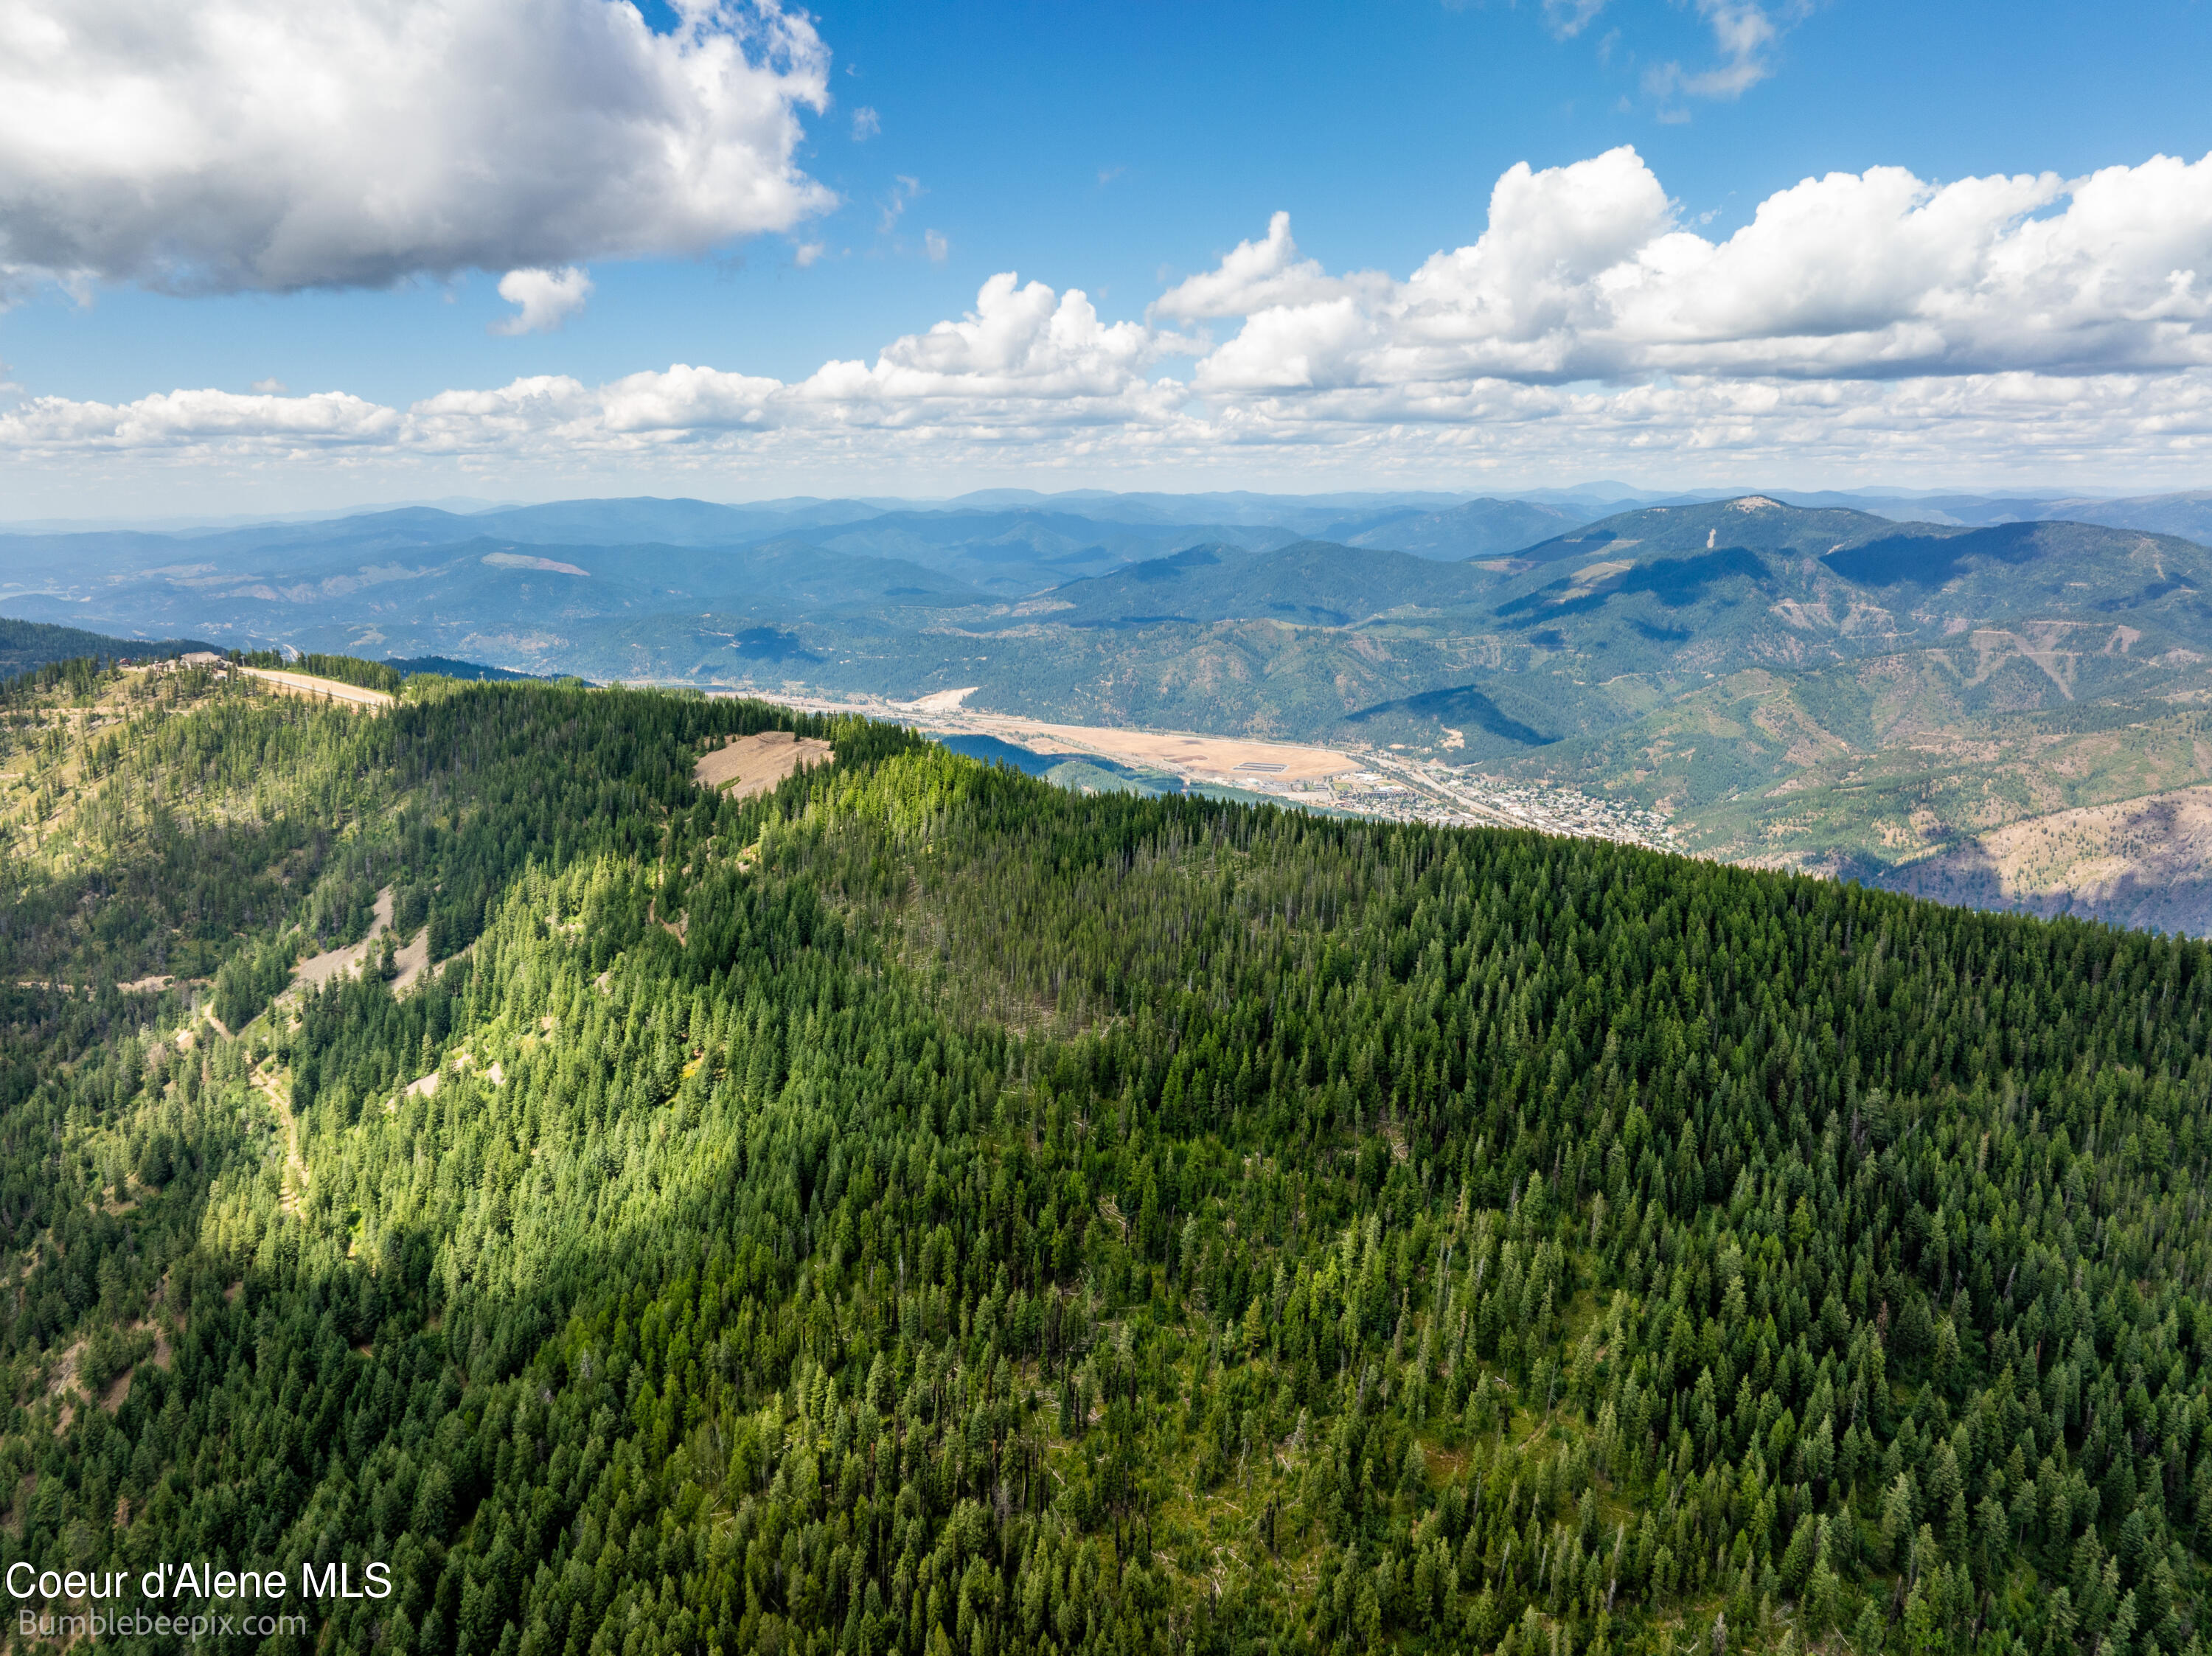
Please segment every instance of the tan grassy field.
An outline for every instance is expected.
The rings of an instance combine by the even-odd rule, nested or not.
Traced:
[[[695,779],[702,786],[730,791],[739,798],[767,792],[802,767],[827,761],[835,757],[830,743],[813,738],[799,738],[787,731],[769,731],[732,739],[726,747],[709,751],[695,764]]]
[[[1318,780],[1361,768],[1360,762],[1340,752],[1316,747],[1185,733],[1046,724],[1024,719],[975,714],[969,721],[981,731],[1026,745],[1090,751],[1133,764],[1146,765],[1182,774],[1250,780],[1263,777],[1283,782]]]

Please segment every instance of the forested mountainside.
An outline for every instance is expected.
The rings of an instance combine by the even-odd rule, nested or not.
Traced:
[[[558,685],[409,681],[381,715],[198,675],[77,675],[8,703],[7,764],[37,763],[39,816],[11,786],[0,971],[0,1374],[6,1378],[0,1564],[130,1571],[189,1558],[237,1568],[387,1562],[390,1598],[327,1603],[264,1649],[457,1653],[1498,1651],[1514,1656],[1741,1650],[2172,1656],[2198,1651],[2212,1515],[2212,1244],[2203,1222],[2212,960],[2197,942],[1945,908],[1856,888],[1532,834],[1375,826],[1196,800],[1069,794],[878,725],[799,720],[759,704]],[[781,726],[831,741],[836,760],[744,802],[696,789],[692,764],[727,734]],[[399,931],[434,957],[397,995],[379,966],[270,1000],[301,952],[364,938],[386,891]],[[238,1021],[113,984],[190,955]]]
[[[16,678],[38,669],[80,659],[112,661],[119,658],[144,659],[213,648],[198,640],[169,639],[159,641],[110,637],[70,627],[0,617],[0,680]]]

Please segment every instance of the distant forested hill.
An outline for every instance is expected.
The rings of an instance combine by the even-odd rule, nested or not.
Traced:
[[[536,676],[474,662],[440,656],[424,656],[413,658],[390,658],[384,663],[404,676],[434,674],[464,680],[509,682],[525,680]]]
[[[2197,942],[1956,910],[1853,887],[1525,834],[1384,828],[1186,798],[1073,795],[888,727],[655,693],[414,679],[380,715],[185,673],[59,688],[0,732],[17,784],[0,792],[11,886],[0,904],[0,1565],[126,1571],[184,1558],[232,1568],[389,1564],[390,1598],[325,1601],[264,1650],[503,1653],[1503,1652],[1508,1656],[1826,1649],[1860,1656],[2189,1656],[2200,1650],[2212,1527],[2212,1240],[2201,1221],[2212,1127],[2212,954]],[[692,763],[729,736],[781,726],[833,743],[836,760],[744,802],[695,788]],[[219,1030],[189,998],[113,987],[197,950],[238,1019]],[[431,967],[398,992],[367,916],[382,889]],[[362,941],[367,970],[266,1003],[302,953]]]
[[[149,640],[112,637],[70,627],[0,617],[0,679],[9,678],[36,668],[81,658],[97,658],[110,661],[123,658],[140,659],[215,648],[210,645],[191,640]]]

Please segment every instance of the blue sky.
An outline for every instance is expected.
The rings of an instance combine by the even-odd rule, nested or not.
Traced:
[[[1662,485],[1719,468],[1798,483],[1893,481],[1971,482],[2014,475],[2006,441],[1943,388],[2030,372],[2083,422],[2063,448],[2021,462],[2087,485],[2179,487],[2200,474],[2196,318],[2168,317],[2164,340],[2105,356],[1991,343],[1986,321],[1909,404],[1866,390],[1898,377],[1869,357],[1833,374],[1895,440],[1855,452],[1841,433],[1810,450],[1741,402],[1699,416],[1716,434],[1688,449],[1664,438],[1682,407],[1593,424],[1559,397],[1680,395],[1684,366],[1710,381],[1716,361],[1611,353],[1546,364],[1465,363],[1460,399],[1321,408],[1354,382],[1380,386],[1377,344],[1291,411],[1277,373],[1212,374],[1207,397],[1146,399],[1145,385],[1206,385],[1203,358],[1253,323],[1229,310],[1118,355],[1119,390],[1087,383],[1084,413],[966,418],[932,392],[930,422],[962,433],[921,442],[911,416],[878,418],[878,439],[750,440],[723,414],[615,440],[565,415],[533,430],[422,438],[417,404],[546,376],[591,389],[683,364],[798,387],[831,360],[873,363],[894,341],[976,311],[979,288],[998,272],[1086,294],[1101,323],[1142,325],[1164,294],[1289,214],[1297,256],[1334,279],[1371,270],[1395,279],[1484,235],[1498,179],[1520,162],[1540,177],[1631,146],[1678,229],[1723,245],[1771,197],[1808,178],[1901,167],[1929,189],[1961,179],[2051,173],[2062,179],[2212,150],[2200,71],[2212,56],[2212,8],[2183,3],[2092,6],[1684,3],[1360,5],[822,7],[777,172],[787,199],[696,252],[696,228],[584,227],[573,252],[524,232],[397,246],[376,265],[271,265],[241,223],[243,274],[206,275],[235,250],[198,242],[211,185],[126,154],[100,179],[0,121],[0,266],[15,266],[0,339],[17,416],[0,423],[0,478],[30,516],[90,485],[243,509],[459,489],[517,496],[635,487],[731,497],[886,479],[918,493],[1020,481],[1042,466],[1039,485],[1282,482],[1319,469],[1328,486],[1452,482],[1480,449],[1498,488],[1565,482],[1575,467]],[[104,414],[184,391],[251,397],[337,393],[375,410],[326,442],[284,409],[262,428],[245,404],[96,432]],[[507,247],[588,272],[589,298],[545,331],[495,332],[517,309],[497,294]],[[595,166],[590,146],[548,158],[526,131],[486,140],[488,169],[536,170],[517,217],[558,218],[564,173]],[[125,247],[96,208],[60,237],[52,208],[119,184],[179,204]],[[538,32],[606,0],[424,0],[501,28]],[[574,78],[504,74],[496,55],[477,69],[486,97],[537,100],[533,118],[558,122]],[[1830,370],[1803,350],[1717,370],[1798,400]],[[470,102],[477,89],[393,60],[394,100]],[[376,219],[380,130],[351,138],[362,178],[333,194]],[[250,196],[274,152],[216,147],[204,172]],[[2187,238],[2121,274],[2151,288],[2198,264]],[[82,75],[89,109],[120,68],[65,41],[61,78]],[[1505,409],[1542,385],[1546,444],[1478,441],[1533,417]],[[2192,173],[2142,209],[2194,224],[2206,183]],[[2156,385],[2163,411],[2150,443],[2126,423],[2132,384]],[[244,28],[286,29],[283,9],[226,0]],[[1920,294],[1888,320],[1917,326],[1960,306]],[[1999,210],[2011,227],[2068,209],[2064,195]],[[132,11],[145,0],[84,0],[52,15]],[[1308,308],[1347,302],[1340,288],[1291,295]],[[1560,173],[1557,199],[1597,187]],[[311,60],[328,39],[280,43]],[[1219,453],[1243,408],[1235,459]],[[648,9],[664,36],[684,20]]]

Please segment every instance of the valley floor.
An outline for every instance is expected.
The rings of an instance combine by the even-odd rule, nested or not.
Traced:
[[[1200,733],[1060,724],[966,707],[963,693],[951,691],[904,703],[878,697],[825,698],[789,694],[769,699],[798,710],[890,719],[934,737],[985,737],[1041,755],[1093,754],[1142,779],[1148,775],[1194,792],[1223,792],[1296,806],[1389,821],[1452,826],[1508,826],[1608,840],[1662,850],[1680,850],[1680,841],[1662,812],[1595,797],[1565,786],[1502,778],[1383,747],[1348,745],[1340,749]],[[1092,779],[1069,778],[1079,788]]]

